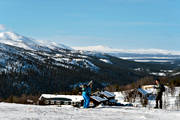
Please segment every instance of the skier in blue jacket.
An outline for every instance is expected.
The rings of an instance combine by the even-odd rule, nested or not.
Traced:
[[[82,95],[84,99],[84,103],[83,106],[84,108],[88,108],[89,107],[90,99],[89,95],[88,94],[88,86],[87,85],[83,85],[82,88]]]
[[[91,91],[92,85],[92,81],[91,81],[87,84],[89,85],[83,85],[82,88],[82,95],[84,99],[84,103],[83,107],[86,108],[90,107],[89,106],[90,100]]]

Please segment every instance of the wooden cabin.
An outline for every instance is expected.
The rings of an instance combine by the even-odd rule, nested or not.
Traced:
[[[77,107],[83,106],[83,101],[84,101],[82,96],[80,95],[58,95],[46,94],[42,94],[39,99],[39,105],[71,105]],[[113,93],[106,91],[100,91],[102,92],[98,92],[94,93],[91,97],[90,95],[90,107],[95,107],[99,105],[99,104],[110,105],[114,105],[116,104],[115,95]]]
[[[80,107],[81,106],[81,102],[83,99],[83,97],[79,95],[58,95],[46,94],[42,94],[39,99],[39,105],[71,105],[76,107]]]

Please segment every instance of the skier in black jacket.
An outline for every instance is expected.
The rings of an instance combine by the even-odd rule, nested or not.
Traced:
[[[162,96],[164,91],[163,88],[164,90],[164,85],[160,83],[160,81],[161,80],[157,79],[156,79],[155,83],[156,81],[156,86],[153,87],[155,88],[157,93],[156,98],[156,106],[153,108],[157,108],[156,109],[160,107],[161,110],[162,108]],[[160,103],[160,106],[158,106],[158,103]]]

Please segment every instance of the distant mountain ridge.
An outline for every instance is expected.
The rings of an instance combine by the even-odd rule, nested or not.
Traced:
[[[157,55],[155,54],[170,55],[180,55],[180,51],[172,51],[168,50],[156,49],[133,49],[135,50],[131,49],[116,49],[105,46],[99,45],[98,46],[94,46],[78,47],[71,47],[77,50],[92,51],[107,53],[122,53],[137,54],[152,54]]]
[[[119,49],[115,49],[104,46],[98,45],[100,46],[96,46],[78,47],[72,47],[77,50],[89,51],[100,52],[108,54],[122,59],[134,61],[139,62],[150,62],[167,63],[174,63],[174,61],[179,60],[180,60],[180,51],[173,51],[158,49],[143,49],[131,50]]]

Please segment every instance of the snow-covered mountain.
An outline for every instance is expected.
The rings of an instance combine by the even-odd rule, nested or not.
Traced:
[[[1,32],[0,35],[0,55],[1,53],[0,60],[0,64],[6,68],[12,68],[8,66],[10,62],[14,64],[15,64],[15,60],[16,62],[16,64],[20,66],[22,65],[22,60],[17,60],[19,57],[23,58],[23,59],[25,63],[26,59],[33,60],[37,60],[40,62],[45,63],[48,59],[52,59],[55,60],[51,63],[58,66],[61,66],[67,68],[72,68],[74,65],[80,67],[84,68],[88,68],[95,71],[99,69],[98,67],[88,60],[86,58],[89,56],[79,54],[71,48],[65,45],[56,43],[54,42],[49,42],[39,41],[31,38],[25,37],[16,33],[12,32]],[[0,68],[0,71],[5,69]],[[28,58],[32,57],[31,58],[31,59]]]
[[[96,74],[102,69],[104,65],[112,65],[100,60],[101,59],[109,61],[110,58],[102,54],[98,55],[76,51],[71,48],[61,44],[53,43],[48,43],[25,37],[16,33],[10,32],[2,32],[0,35],[0,84],[1,82],[0,91],[0,97],[7,97],[10,95],[16,95],[37,93],[42,92],[42,93],[47,92],[54,92],[67,91],[71,89],[73,85],[88,81],[91,77],[95,79],[102,79]],[[95,63],[95,62],[102,63],[99,65]]]
[[[75,66],[82,68],[89,69],[93,71],[97,71],[103,68],[95,64],[98,61],[96,60],[97,58],[100,63],[112,65],[117,64],[110,60],[113,58],[104,53],[107,53],[110,55],[122,58],[134,55],[133,57],[138,57],[136,56],[137,54],[139,58],[140,56],[140,51],[139,54],[138,54],[132,51],[127,51],[125,52],[124,50],[114,49],[102,46],[89,47],[83,48],[72,48],[62,44],[60,44],[53,42],[46,42],[38,40],[23,36],[13,32],[1,32],[0,35],[0,64],[1,66],[0,71],[6,70],[12,68],[12,64],[17,66],[23,66],[23,68],[27,68],[27,66],[30,66],[36,68],[36,66],[31,65],[27,63],[27,59],[31,61],[31,62],[38,63],[46,64],[48,62],[47,61],[53,65],[59,66],[70,69],[74,67]],[[145,51],[141,54],[141,58],[146,53],[149,51]],[[163,51],[158,53],[164,54],[168,52],[163,52]],[[131,68],[134,69],[138,69],[136,68]],[[74,50],[74,49],[78,49],[78,50]],[[78,51],[80,50],[84,50],[82,51]],[[83,51],[85,50],[89,50],[87,51]],[[26,66],[22,65],[26,64]]]
[[[26,37],[22,36],[12,32],[1,32],[0,35],[0,43],[2,43],[13,46],[20,47],[26,49],[32,50],[36,48],[37,44],[33,39],[30,39]]]
[[[0,43],[2,43],[13,46],[23,48],[27,50],[42,50],[43,47],[45,49],[46,47],[52,49],[56,49],[60,48],[65,49],[73,49],[71,48],[61,44],[59,44],[52,42],[48,42],[38,41],[34,39],[23,36],[13,32],[1,32],[0,35]]]
[[[79,47],[72,47],[77,50],[90,51],[106,53],[110,55],[118,57],[122,59],[128,60],[132,60],[138,62],[169,62],[173,63],[174,61],[175,60],[180,59],[180,51],[174,51],[158,49],[139,49],[135,50],[119,49],[115,49],[100,45],[99,46],[95,46]]]

